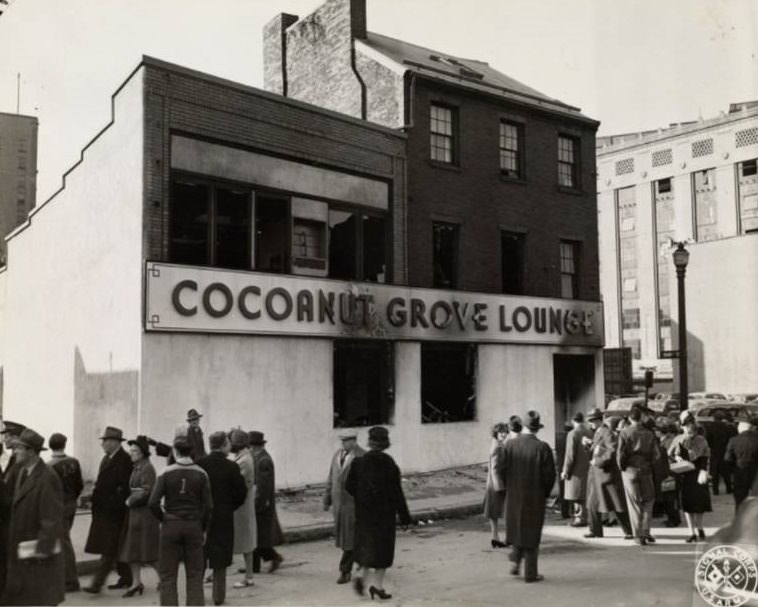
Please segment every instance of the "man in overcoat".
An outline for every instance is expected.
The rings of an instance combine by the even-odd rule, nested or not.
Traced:
[[[13,492],[16,478],[14,470],[16,457],[13,453],[13,442],[26,427],[10,420],[5,420],[0,431],[5,449],[2,455],[2,465],[0,465],[0,482],[3,486],[0,492],[0,555],[5,555],[8,538],[8,531]],[[0,596],[2,593],[6,579],[7,559],[0,557]]]
[[[14,442],[14,453],[19,471],[14,492],[10,519],[8,553],[8,573],[3,605],[57,605],[65,600],[64,581],[64,562],[60,544],[63,521],[63,491],[59,476],[40,459],[44,438],[31,429],[25,429]]]
[[[196,409],[190,409],[187,414],[187,438],[192,447],[192,460],[196,461],[206,455],[204,436],[199,424],[202,416]],[[174,461],[169,461],[170,465]]]
[[[748,496],[752,486],[758,475],[758,417],[754,417],[749,421],[740,421],[738,427],[739,434],[730,439],[727,445],[725,453],[725,460],[733,469],[733,495],[736,509],[739,509],[740,505]]]
[[[529,583],[542,581],[543,576],[538,573],[538,553],[545,516],[546,500],[550,494],[556,479],[556,470],[552,450],[549,445],[537,438],[537,433],[543,426],[540,421],[540,415],[534,411],[529,411],[526,415],[521,435],[505,443],[500,466],[500,474],[504,484],[506,493],[505,505],[506,539],[514,547],[510,558],[514,565],[510,572],[514,575],[519,575],[521,560],[525,561],[524,580]]]
[[[101,462],[92,497],[92,520],[84,552],[102,555],[99,564],[90,586],[84,587],[83,591],[95,594],[99,593],[108,575],[115,565],[120,579],[108,587],[114,589],[131,587],[132,577],[130,567],[125,563],[117,562],[117,558],[122,531],[127,512],[126,500],[130,493],[129,483],[133,467],[132,460],[120,444],[124,441],[122,429],[107,426],[101,440],[105,454]]]
[[[350,582],[354,561],[355,533],[355,509],[354,498],[345,490],[345,484],[351,465],[356,458],[363,456],[365,452],[357,443],[357,434],[352,431],[345,431],[340,434],[341,446],[332,457],[323,502],[325,511],[332,507],[335,524],[335,545],[343,551],[339,566],[340,575],[336,583],[343,584]]]
[[[644,413],[641,408],[633,408],[629,416],[631,424],[620,432],[617,454],[617,461],[621,472],[629,510],[631,527],[636,543],[644,546],[655,541],[650,532],[653,505],[655,499],[654,468],[657,458],[662,456],[654,433],[643,426]]]
[[[255,467],[255,475],[257,492],[255,498],[256,521],[257,527],[257,545],[253,553],[253,572],[260,572],[261,560],[271,563],[269,572],[273,573],[281,564],[283,557],[273,548],[283,543],[284,537],[278,519],[275,502],[275,469],[273,460],[265,448],[266,441],[262,432],[252,431],[248,434]]]
[[[209,438],[210,454],[201,458],[195,463],[207,473],[210,482],[213,510],[205,542],[205,557],[207,566],[212,570],[213,587],[212,592],[215,605],[222,605],[226,597],[226,569],[233,563],[234,529],[234,511],[244,503],[247,493],[247,489],[238,465],[228,459],[231,445],[225,432],[221,431],[212,433]]]
[[[595,431],[592,439],[588,446],[590,461],[588,477],[587,504],[589,531],[584,537],[589,538],[602,538],[604,534],[601,515],[613,512],[620,524],[627,539],[633,538],[626,508],[626,500],[621,475],[616,459],[618,442],[613,430],[614,418],[609,418],[603,421],[603,412],[597,408],[588,414],[587,421]]]
[[[589,453],[584,443],[584,439],[591,440],[593,434],[584,424],[584,416],[582,412],[577,412],[572,419],[573,428],[568,434],[566,440],[566,449],[561,477],[564,482],[564,499],[572,503],[574,518],[570,525],[574,527],[587,526],[587,520],[585,505],[587,484],[590,461]]]

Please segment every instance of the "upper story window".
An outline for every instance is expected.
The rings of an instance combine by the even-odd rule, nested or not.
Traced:
[[[360,280],[382,283],[386,282],[386,221],[384,215],[376,215],[354,210],[329,209],[329,277],[347,280]]]
[[[559,186],[575,189],[579,188],[578,175],[578,164],[579,142],[577,138],[563,135],[559,135],[558,140],[558,180]]]
[[[430,158],[435,161],[452,164],[456,162],[456,110],[453,108],[433,103],[430,107]]]
[[[500,161],[500,168],[503,174],[509,177],[522,179],[524,175],[524,170],[523,129],[522,125],[505,121],[501,121],[499,135]]]
[[[517,295],[524,294],[524,259],[525,235],[522,233],[504,232],[501,235],[502,277],[502,293]]]
[[[561,287],[561,298],[578,299],[579,295],[578,290],[578,273],[577,273],[579,254],[579,243],[561,240],[560,245]]]
[[[453,289],[457,288],[457,267],[459,227],[453,224],[445,223],[433,223],[433,288]]]

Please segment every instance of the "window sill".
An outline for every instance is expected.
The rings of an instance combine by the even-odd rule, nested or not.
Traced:
[[[556,188],[558,192],[572,195],[577,196],[583,196],[584,192],[580,189],[557,185]]]
[[[427,159],[428,164],[433,167],[452,171],[457,172],[461,172],[462,170],[460,166],[456,164],[452,163],[448,163],[437,161],[431,159]]]
[[[519,185],[527,185],[527,181],[525,178],[517,177],[513,177],[500,173],[500,180],[505,183],[509,183]]]

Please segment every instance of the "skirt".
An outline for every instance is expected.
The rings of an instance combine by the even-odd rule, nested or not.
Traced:
[[[487,488],[484,498],[483,507],[483,513],[486,518],[492,520],[503,518],[504,514],[504,510],[505,494],[499,494],[490,488]]]
[[[708,485],[702,485],[697,482],[698,474],[698,470],[694,470],[680,475],[681,487],[681,507],[684,512],[694,514],[708,512],[712,511],[710,493]]]
[[[153,563],[159,561],[160,531],[159,522],[147,506],[137,506],[129,509],[119,557],[120,562],[133,563]]]

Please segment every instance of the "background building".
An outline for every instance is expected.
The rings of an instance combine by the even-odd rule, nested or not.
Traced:
[[[307,17],[279,14],[264,29],[264,83],[267,90],[329,108],[407,133],[407,279],[410,286],[596,302],[599,298],[595,177],[595,133],[599,124],[566,103],[551,98],[477,60],[465,59],[367,31],[365,0],[328,0]],[[498,363],[509,391],[489,393],[487,407],[502,411],[511,396],[540,409],[550,421],[549,434],[562,431],[566,419],[577,409],[587,410],[603,400],[601,351],[535,348],[513,351],[521,363],[505,358]],[[467,344],[421,344],[422,384],[438,384],[434,390],[422,390],[423,417],[431,421],[460,421],[461,396],[472,393],[470,374],[463,371],[470,356]],[[501,413],[486,419],[479,413],[477,420],[492,424],[502,417]],[[458,361],[443,370],[436,361]],[[536,371],[524,376],[522,363]]]
[[[5,263],[6,251],[4,237],[25,221],[36,201],[37,147],[37,139],[38,123],[35,117],[0,112],[0,265]]]
[[[758,273],[755,267],[758,251],[758,102],[731,104],[729,112],[713,119],[677,124],[664,129],[602,138],[598,140],[598,198],[601,282],[606,320],[606,342],[609,347],[625,346],[632,348],[636,375],[642,376],[642,366],[655,366],[658,380],[671,381],[674,368],[665,353],[677,349],[677,303],[675,270],[671,256],[671,240],[692,240],[690,262],[687,272],[687,316],[690,389],[741,392],[754,390],[758,371],[758,334],[751,310],[758,288]]]

